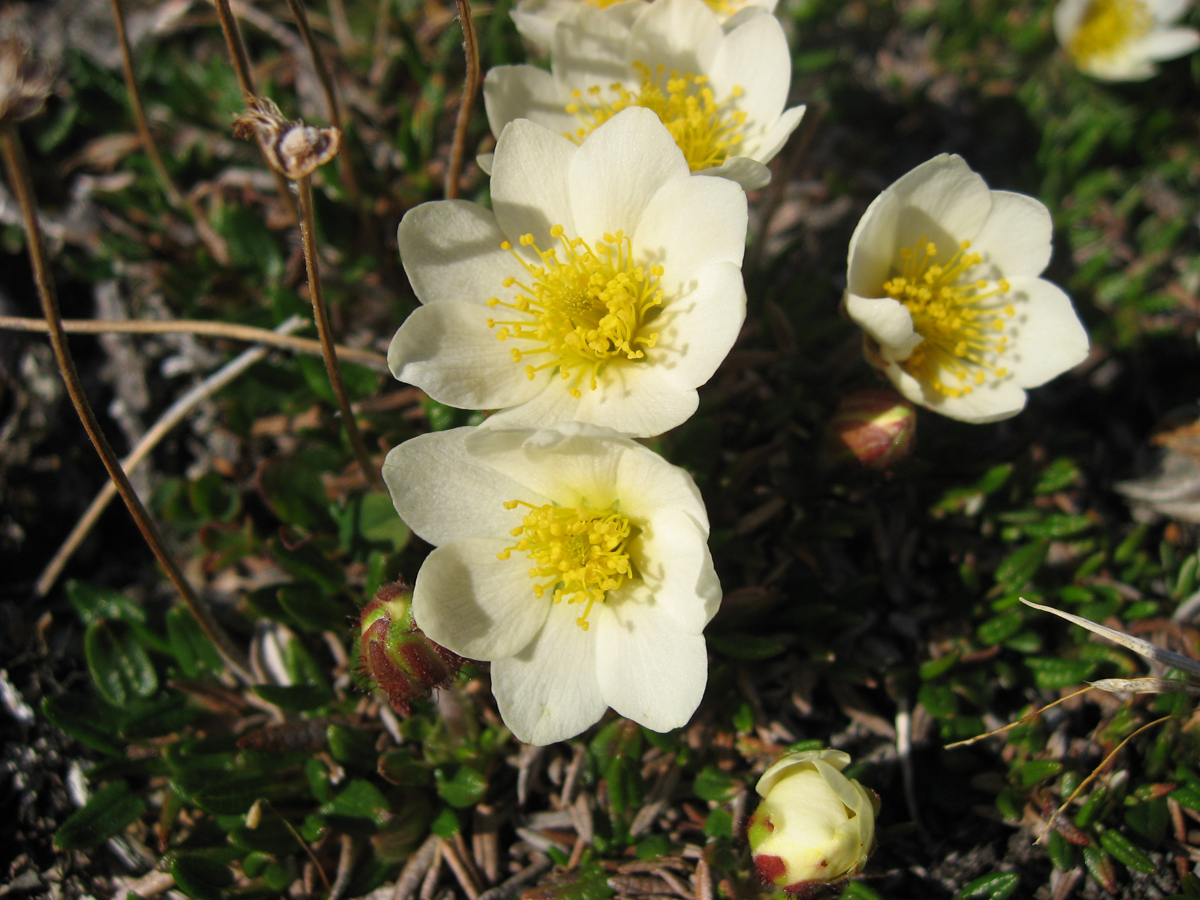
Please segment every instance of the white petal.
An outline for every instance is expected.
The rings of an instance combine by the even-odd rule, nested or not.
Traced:
[[[569,382],[552,377],[545,390],[525,404],[502,411],[491,417],[486,424],[502,427],[538,427],[562,422],[575,421],[606,427],[632,437],[653,437],[687,421],[699,406],[696,390],[681,387],[674,373],[659,366],[643,365],[639,361],[610,365],[599,379],[597,390],[591,390],[585,381],[580,384],[581,397],[573,398],[568,393]]]
[[[502,280],[510,274],[515,264],[512,256],[500,246],[504,238],[491,211],[468,201],[452,200],[424,203],[410,210],[399,225],[397,235],[403,266],[418,299],[426,304],[449,299],[483,304],[500,289]]]
[[[493,690],[503,721],[518,739],[528,744],[543,745],[571,738],[599,720],[607,706],[599,687],[596,671],[596,643],[593,631],[585,632],[575,623],[582,610],[579,604],[552,604],[543,627],[531,643],[515,656],[493,662],[491,669]]]
[[[896,195],[901,205],[896,249],[912,246],[923,237],[934,242],[947,241],[954,246],[965,239],[974,239],[989,214],[991,206],[991,193],[982,177],[971,170],[963,159],[956,155],[942,154],[913,169],[886,190]]]
[[[509,66],[495,66],[488,70],[483,87],[484,100],[489,124],[493,134],[498,136],[509,122],[519,118],[527,118],[557,133],[572,132],[577,121],[564,110],[568,100],[564,99],[552,75],[544,70],[528,65]]]
[[[720,607],[722,592],[707,545],[707,529],[701,527],[689,513],[678,509],[660,509],[642,528],[642,532],[630,544],[630,556],[656,602],[682,632],[699,636]]]
[[[537,599],[532,588],[536,581],[529,576],[530,562],[523,554],[512,553],[507,560],[499,560],[497,555],[516,541],[468,539],[451,542],[432,551],[419,570],[413,593],[413,612],[415,621],[431,639],[458,654],[469,658],[489,661],[513,656],[529,645],[542,626],[552,603],[548,597]],[[519,525],[519,513],[509,513]]]
[[[487,318],[496,312],[481,304],[451,299],[415,309],[394,336],[388,351],[389,366],[397,379],[420,388],[438,402],[464,409],[489,409],[513,406],[526,402],[545,389],[551,377],[549,372],[538,373],[532,381],[525,373],[525,366],[514,361],[511,355],[513,341],[499,341],[495,330],[487,326]]]
[[[1158,68],[1147,60],[1135,57],[1125,51],[1118,55],[1106,57],[1095,57],[1085,61],[1076,61],[1081,71],[1095,78],[1112,82],[1148,80],[1157,74]]]
[[[1017,384],[1026,388],[1039,386],[1080,363],[1087,357],[1089,344],[1087,333],[1074,310],[1068,296],[1054,284],[1039,278],[1011,279],[1012,289],[1010,296],[1017,313],[1012,325],[1012,346],[1004,361],[1013,369]]]
[[[721,21],[723,31],[727,35],[750,19],[768,12],[764,5],[752,2],[744,4],[737,12]],[[772,10],[775,5],[773,1],[771,4]],[[717,19],[721,19],[720,14]]]
[[[892,191],[884,191],[870,205],[857,224],[849,243],[847,280],[849,294],[864,297],[881,297],[884,292],[883,288],[897,259],[898,248],[896,238],[901,208],[901,199]]]
[[[758,138],[748,140],[741,150],[764,164],[774,158],[783,147],[800,122],[806,110],[806,106],[802,105],[785,110],[764,135]]]
[[[851,319],[868,333],[885,351],[885,358],[892,360],[906,360],[913,349],[923,340],[914,330],[911,314],[903,304],[891,298],[865,298],[850,293],[846,299],[846,310]]]
[[[746,157],[729,157],[718,167],[711,167],[693,172],[694,175],[718,177],[726,179],[737,184],[745,191],[757,190],[769,184],[771,179],[771,172],[766,166],[756,160]]]
[[[1147,6],[1155,21],[1161,24],[1172,23],[1181,17],[1186,9],[1191,5],[1192,0],[1145,0]]]
[[[703,636],[683,633],[672,618],[644,591],[637,591],[627,598],[619,599],[612,597],[602,606],[593,608],[591,616],[596,637],[597,666],[600,690],[605,700],[618,713],[655,731],[664,732],[685,725],[700,704],[707,681],[707,654]]]
[[[620,501],[622,511],[640,522],[648,522],[656,516],[671,511],[677,511],[688,516],[701,533],[700,542],[705,542],[708,532],[708,518],[702,498],[691,476],[684,470],[667,462],[658,454],[638,443],[620,457],[615,486],[615,495]]]
[[[901,394],[911,401],[948,417],[976,424],[983,424],[1009,418],[1021,412],[1026,402],[1026,393],[1011,375],[1001,380],[988,383],[963,397],[947,397],[926,386],[907,373],[897,363],[888,363],[883,370]],[[956,379],[947,372],[943,377],[947,384],[956,383]]]
[[[464,440],[475,428],[459,428],[417,436],[392,449],[387,455],[383,468],[383,475],[398,514],[417,535],[434,546],[468,538],[492,539],[505,536],[514,526],[514,512],[504,508],[505,501],[520,500],[538,506],[550,503],[549,499],[471,456],[464,447]]]
[[[486,175],[491,176],[494,159],[494,153],[483,153],[477,155],[476,162],[479,167]]]
[[[604,233],[622,230],[632,235],[637,227],[643,211],[658,190],[670,180],[687,176],[689,170],[682,153],[665,127],[651,110],[633,106],[619,113],[590,134],[579,150],[570,166],[570,196],[578,235],[590,243],[599,240]]]
[[[573,19],[561,21],[555,30],[551,54],[551,69],[561,97],[569,97],[574,90],[586,91],[593,86],[600,86],[608,97],[607,90],[613,82],[635,87],[625,54],[630,34],[631,18],[627,13],[635,11],[640,13],[645,4],[641,0],[634,0],[601,10],[581,2]]]
[[[465,440],[466,451],[491,469],[551,499],[560,506],[585,506],[595,509],[607,509],[619,500],[618,478],[622,457],[627,453],[639,451],[651,452],[632,441],[606,429],[601,429],[575,422],[539,429],[509,429],[495,426],[493,416],[485,426],[478,429]]]
[[[543,250],[550,245],[549,228],[560,223],[569,235],[576,230],[569,199],[568,172],[577,149],[569,140],[525,119],[517,119],[505,127],[498,140],[494,159],[491,186],[492,201],[498,225],[514,246],[523,234],[532,233]]]
[[[702,0],[655,0],[645,8],[634,22],[627,52],[627,63],[641,62],[654,68],[662,64],[668,74],[673,70],[683,73],[701,74],[710,72],[724,33],[717,17]]]
[[[782,26],[774,16],[758,15],[745,22],[726,36],[719,46],[708,74],[716,99],[722,102],[738,85],[744,93],[733,101],[734,107],[747,113],[745,126],[747,133],[757,136],[772,126],[784,109],[789,90],[791,75],[791,56]]]
[[[1094,0],[1059,0],[1054,10],[1053,19],[1055,34],[1060,45],[1067,48],[1071,39],[1081,23],[1089,7]]]
[[[672,382],[684,388],[696,388],[708,381],[728,354],[738,336],[745,318],[746,298],[741,269],[732,263],[718,262],[697,269],[687,283],[668,299],[661,314],[651,325],[659,336],[656,346],[646,351],[647,359],[655,369],[668,372]]]
[[[564,18],[573,15],[578,5],[578,0],[520,0],[510,14],[519,32],[530,41],[546,52],[550,51],[555,25]]]
[[[971,251],[981,253],[984,257],[983,265],[992,271],[987,277],[994,279],[1039,275],[1049,263],[1051,257],[1053,225],[1049,210],[1039,201],[1026,195],[1002,191],[992,191],[992,208],[980,231],[972,241]]]
[[[1127,50],[1130,56],[1153,61],[1163,61],[1177,58],[1192,52],[1200,46],[1200,32],[1190,28],[1168,28],[1154,30],[1143,38],[1130,44]]]
[[[646,206],[632,235],[632,245],[639,262],[646,265],[661,264],[665,271],[660,285],[668,296],[672,296],[693,280],[698,269],[709,263],[724,262],[740,267],[744,255],[748,217],[746,195],[737,185],[724,179],[696,178],[677,178],[669,181],[659,189]]]

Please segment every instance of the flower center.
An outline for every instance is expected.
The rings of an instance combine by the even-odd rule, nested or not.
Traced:
[[[1010,291],[1010,285],[1003,279],[993,284],[983,280],[968,280],[965,275],[983,260],[979,253],[967,254],[970,241],[964,241],[946,264],[936,264],[937,246],[922,237],[914,247],[901,250],[901,271],[883,285],[887,296],[902,303],[911,314],[914,330],[924,339],[899,366],[923,383],[946,397],[963,397],[990,379],[999,380],[1009,373],[995,363],[1007,348],[1006,320],[1016,315],[1013,307],[992,299]],[[943,380],[948,375],[952,383]]]
[[[630,521],[612,510],[598,511],[585,507],[570,508],[547,505],[538,507],[515,499],[503,505],[510,510],[523,506],[528,508],[521,525],[510,531],[518,542],[497,555],[500,560],[507,560],[513,551],[524,552],[536,564],[528,571],[531,579],[549,579],[544,583],[533,585],[534,596],[541,600],[547,590],[553,588],[553,602],[585,603],[584,611],[575,622],[585,631],[589,629],[588,616],[594,603],[604,603],[607,592],[618,588],[633,571],[626,548],[631,532]]]
[[[527,340],[539,345],[533,349],[511,349],[512,358],[519,364],[528,357],[543,357],[539,365],[527,364],[525,370],[531,381],[539,370],[557,367],[564,381],[574,379],[568,392],[574,397],[582,396],[579,387],[586,373],[592,391],[598,388],[597,378],[609,361],[617,359],[640,360],[659,338],[657,332],[649,332],[646,325],[662,302],[663,292],[658,285],[664,269],[660,266],[644,267],[633,263],[631,241],[620,231],[604,236],[594,249],[580,238],[568,239],[561,224],[551,227],[551,236],[559,241],[566,259],[560,260],[556,249],[540,250],[529,233],[520,238],[521,245],[534,248],[543,265],[528,264],[506,240],[501,246],[511,252],[528,274],[527,283],[512,277],[504,279],[504,288],[519,288],[511,303],[492,297],[487,302],[489,307],[503,307],[523,317],[509,320],[487,319],[488,326],[496,329],[499,340]]]
[[[1093,0],[1074,35],[1070,39],[1068,51],[1076,60],[1085,60],[1110,55],[1122,45],[1147,33],[1153,28],[1153,19],[1140,0]]]
[[[744,0],[704,0],[711,9],[719,15],[726,16],[731,15],[742,7]],[[608,8],[620,0],[585,0],[589,5],[603,9]]]
[[[610,100],[603,99],[601,86],[593,86],[585,93],[578,90],[572,92],[573,101],[565,107],[567,112],[578,117],[582,124],[574,133],[565,135],[576,143],[580,143],[597,127],[624,109],[635,106],[650,109],[658,116],[684,154],[691,172],[721,165],[742,142],[746,113],[732,108],[732,101],[743,94],[741,87],[735,86],[730,96],[717,102],[706,76],[672,71],[669,78],[664,78],[665,68],[661,65],[653,72],[644,63],[636,62],[632,65],[641,78],[641,85],[637,93],[633,93],[617,82],[608,87],[615,96]]]

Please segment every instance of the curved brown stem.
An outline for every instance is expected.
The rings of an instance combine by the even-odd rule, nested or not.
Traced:
[[[466,59],[466,73],[462,99],[458,112],[445,183],[445,198],[456,199],[463,162],[468,124],[479,82],[480,66],[478,42],[471,9],[470,0],[457,0],[458,9],[464,37],[464,51]]]
[[[91,440],[143,536],[177,590],[229,667],[247,684],[253,680],[243,656],[199,599],[166,547],[160,533],[133,488],[105,436],[85,395],[69,349],[41,231],[37,219],[35,200],[22,146],[13,125],[5,124],[0,135],[0,145],[11,188],[20,208],[37,291],[49,329],[50,343],[71,400]]]
[[[306,175],[296,179],[300,206],[301,237],[314,315],[328,374],[350,443],[359,466],[370,484],[381,491],[385,489],[379,468],[373,464],[353,414],[336,355],[320,278],[314,227],[313,201],[310,177]]]

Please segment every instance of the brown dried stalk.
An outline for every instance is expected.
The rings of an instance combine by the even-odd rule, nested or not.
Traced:
[[[445,197],[450,200],[457,197],[464,155],[468,124],[479,82],[480,66],[478,41],[474,24],[470,0],[457,0],[458,10],[464,38],[464,51],[466,59],[466,72],[462,98],[457,117],[445,184]]]
[[[12,123],[4,122],[0,129],[0,145],[11,188],[21,211],[36,287],[49,328],[50,343],[71,400],[94,446],[145,539],[181,596],[231,670],[248,684],[252,679],[242,653],[233,643],[200,600],[167,549],[160,533],[134,490],[102,431],[84,392],[69,349],[43,239],[38,222],[32,185],[22,146]]]

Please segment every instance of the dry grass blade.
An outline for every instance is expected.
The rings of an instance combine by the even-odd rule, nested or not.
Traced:
[[[1110,678],[1089,683],[1092,687],[1105,691],[1115,693],[1183,693],[1195,696],[1200,696],[1200,686],[1184,682],[1151,677],[1144,677],[1132,679]]]
[[[1190,674],[1200,678],[1200,663],[1185,656],[1159,647],[1149,642],[1101,625],[1084,618],[1047,606],[1035,603],[1021,598],[1021,602],[1028,606],[1057,616],[1104,637],[1148,659]]]
[[[440,839],[435,835],[430,835],[416,852],[409,858],[396,882],[393,900],[411,900],[434,862]]]
[[[998,729],[967,739],[946,745],[944,749],[950,749],[969,745],[1004,732],[1033,719],[1052,707],[1093,690],[1093,686],[1089,685],[1088,687],[1081,689],[1048,704]]]

